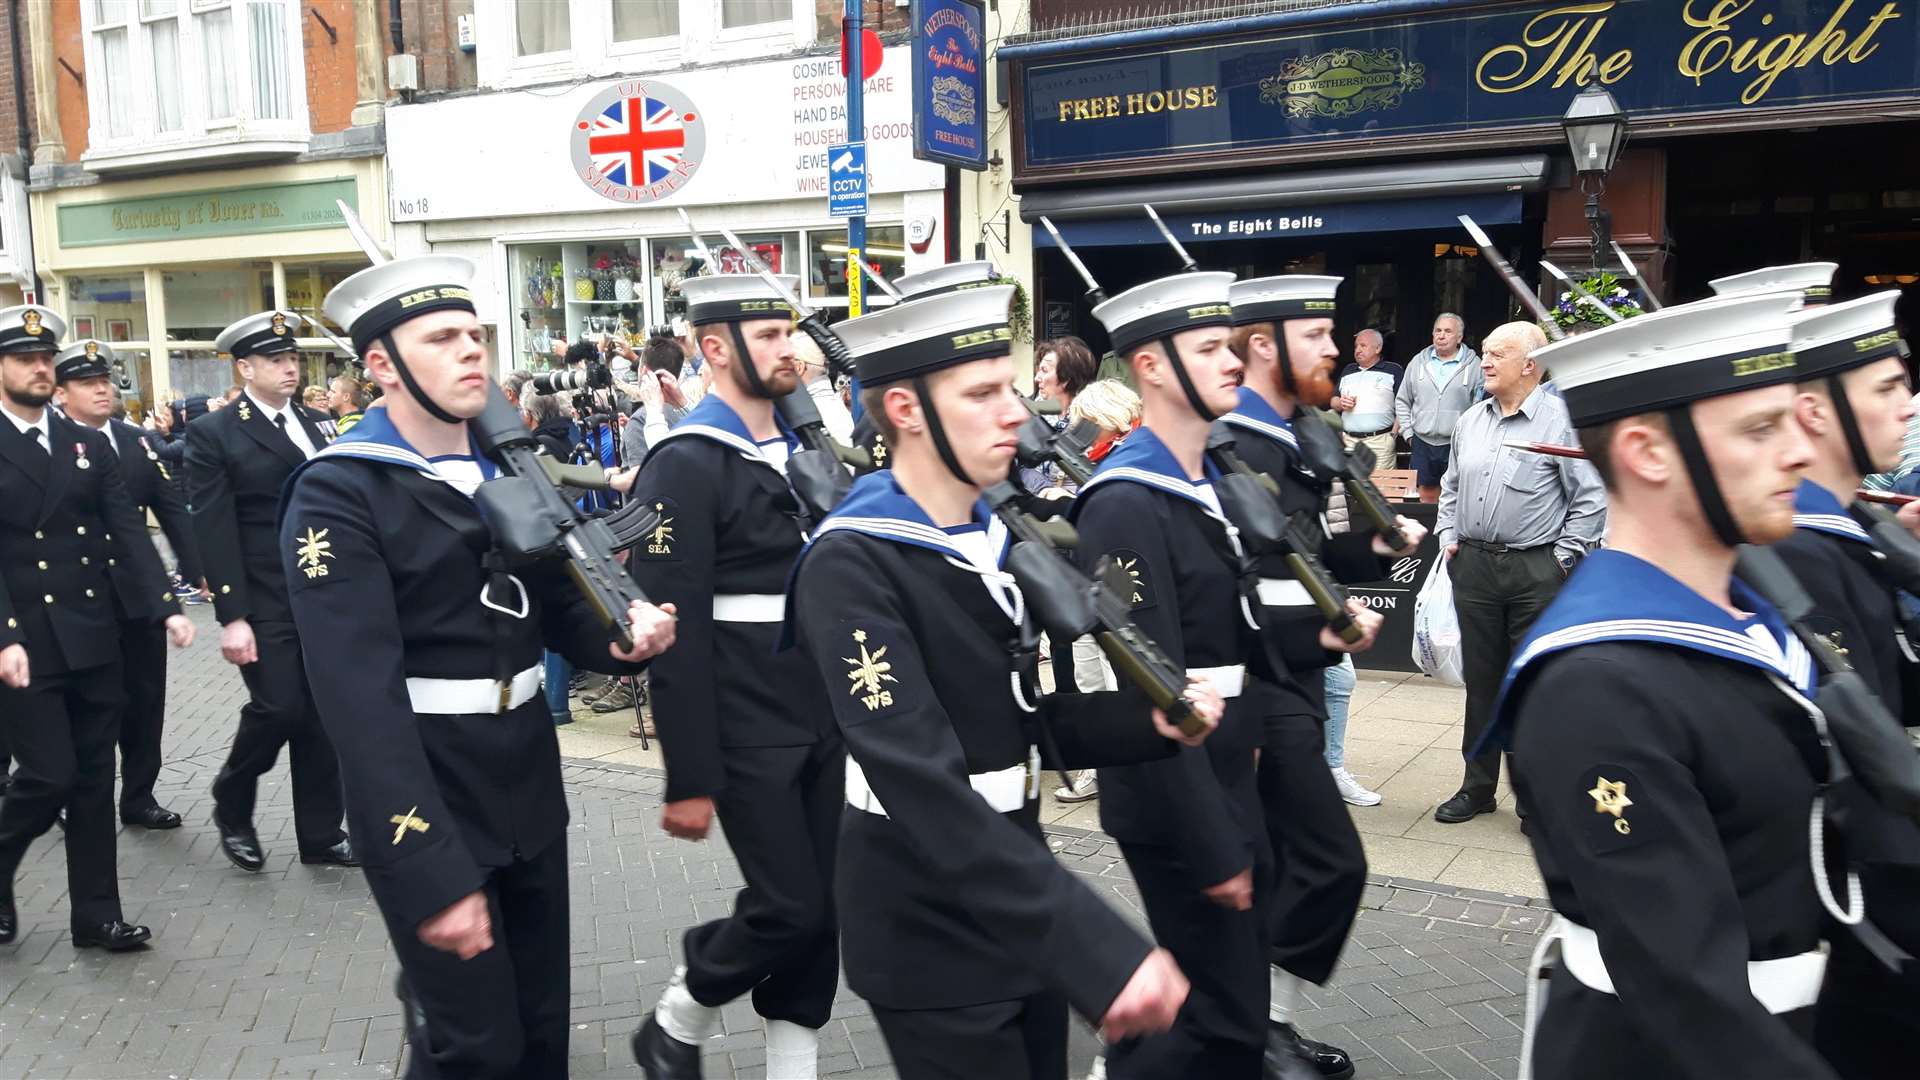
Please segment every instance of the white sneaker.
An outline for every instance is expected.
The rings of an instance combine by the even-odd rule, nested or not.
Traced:
[[[1352,805],[1365,807],[1379,805],[1382,801],[1382,796],[1378,793],[1365,788],[1345,767],[1331,769],[1339,792],[1343,800]]]
[[[1055,790],[1054,797],[1056,801],[1067,803],[1075,803],[1089,800],[1098,796],[1098,786],[1096,770],[1075,770],[1067,774],[1068,784]]]

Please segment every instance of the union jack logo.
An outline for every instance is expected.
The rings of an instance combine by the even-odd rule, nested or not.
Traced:
[[[638,96],[616,99],[593,119],[587,147],[594,167],[611,183],[635,186],[657,183],[668,178],[681,163],[686,146],[685,123],[696,119],[690,112],[683,115],[672,106],[650,97]]]

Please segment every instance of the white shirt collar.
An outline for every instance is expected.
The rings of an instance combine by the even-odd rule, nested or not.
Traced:
[[[43,407],[40,419],[37,423],[31,423],[21,418],[10,410],[0,407],[0,415],[5,415],[22,435],[33,430],[41,431],[43,447],[50,448],[51,444],[50,425],[48,418],[48,411]]]
[[[291,404],[291,398],[287,404],[279,408],[272,408],[265,405],[257,398],[252,395],[250,389],[243,389],[243,395],[251,402],[253,407],[259,410],[269,422],[273,422],[280,414],[288,412]]]

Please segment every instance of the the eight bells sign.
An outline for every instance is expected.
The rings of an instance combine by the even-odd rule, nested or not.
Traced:
[[[1020,58],[1023,169],[1036,174],[1183,155],[1201,158],[1373,139],[1553,126],[1581,86],[1604,85],[1635,121],[1920,96],[1920,0],[1564,0],[1558,3],[1516,3],[1369,23],[1348,21],[1255,37],[1068,56]]]
[[[706,128],[691,99],[667,83],[652,79],[633,79],[612,85],[591,98],[581,110],[570,135],[574,173],[595,192],[615,202],[642,204],[657,201],[679,190],[691,180],[706,156]]]

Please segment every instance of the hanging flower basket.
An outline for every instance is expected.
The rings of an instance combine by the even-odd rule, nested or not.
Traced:
[[[1613,323],[1594,301],[1568,290],[1560,293],[1552,314],[1555,323],[1566,330],[1579,331],[1607,325]],[[1591,297],[1597,298],[1622,319],[1631,318],[1644,314],[1644,310],[1636,296],[1612,274],[1600,272],[1579,283]]]

